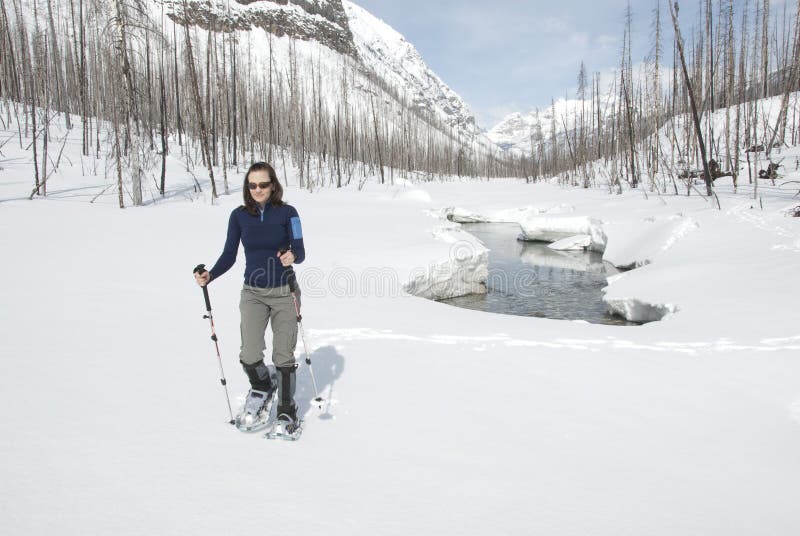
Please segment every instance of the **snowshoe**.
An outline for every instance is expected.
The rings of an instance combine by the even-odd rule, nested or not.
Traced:
[[[279,403],[276,412],[276,420],[270,425],[265,437],[269,439],[297,440],[302,432],[302,419],[298,419],[297,412],[297,407],[294,401],[295,385],[295,378],[296,364],[284,367],[276,367],[280,375],[279,389],[280,393],[279,398]]]
[[[244,405],[235,420],[235,425],[240,431],[247,432],[253,432],[261,430],[268,425],[271,409],[275,398],[276,390],[262,391],[251,388],[246,398]]]

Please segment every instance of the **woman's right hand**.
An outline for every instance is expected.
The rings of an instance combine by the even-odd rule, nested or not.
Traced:
[[[194,275],[197,283],[202,287],[207,285],[210,280],[210,271],[204,271],[201,273],[195,272]]]

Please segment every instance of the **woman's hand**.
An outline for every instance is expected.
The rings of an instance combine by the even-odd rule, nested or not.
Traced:
[[[194,275],[197,283],[202,287],[207,285],[210,280],[210,272],[204,271],[201,273],[195,272]]]
[[[282,254],[279,251],[277,255],[280,259],[282,266],[287,267],[292,265],[295,259],[295,257],[291,250],[289,250]]]

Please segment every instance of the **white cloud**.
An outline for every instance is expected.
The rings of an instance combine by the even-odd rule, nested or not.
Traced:
[[[470,49],[501,45],[517,48],[533,41],[540,45],[542,40],[535,37],[544,34],[559,36],[567,32],[571,25],[569,18],[562,16],[551,16],[541,17],[532,12],[521,12],[499,9],[489,4],[473,5],[465,4],[442,20],[445,30],[460,36],[469,36],[460,42]]]

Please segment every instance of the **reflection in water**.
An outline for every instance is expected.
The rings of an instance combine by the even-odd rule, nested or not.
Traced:
[[[601,289],[607,285],[606,276],[618,273],[617,269],[602,260],[602,254],[595,252],[573,251],[556,251],[548,248],[546,243],[517,241],[520,227],[516,224],[495,224],[475,223],[463,225],[463,229],[477,237],[490,249],[487,293],[440,300],[445,303],[461,307],[499,313],[560,319],[583,320],[594,323],[625,325],[634,325],[620,317],[609,314],[603,301]]]

